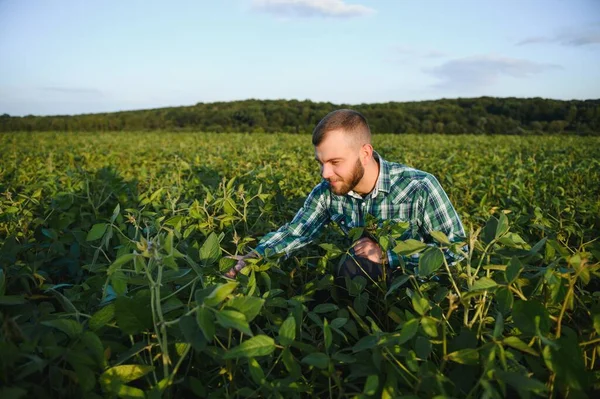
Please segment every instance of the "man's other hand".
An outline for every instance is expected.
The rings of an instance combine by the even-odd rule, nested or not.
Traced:
[[[249,258],[254,257],[253,254],[248,254],[243,256],[239,255],[228,256],[228,258],[234,259],[238,261],[237,262],[236,265],[229,270],[224,276],[230,278],[235,278],[238,272],[242,270],[246,265],[245,260]]]
[[[373,240],[367,237],[363,237],[355,242],[355,244],[353,248],[356,256],[366,258],[373,262],[378,263],[382,263],[382,251],[379,245]]]

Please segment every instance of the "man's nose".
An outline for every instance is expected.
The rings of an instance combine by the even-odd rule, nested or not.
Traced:
[[[321,166],[321,172],[322,176],[324,179],[328,179],[333,176],[332,167],[326,164]]]

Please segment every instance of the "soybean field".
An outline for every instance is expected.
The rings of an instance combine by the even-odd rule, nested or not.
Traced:
[[[449,196],[468,231],[464,242],[451,244],[441,231],[434,234],[437,246],[399,238],[408,226],[371,223],[354,232],[358,237],[366,228],[384,248],[405,256],[423,251],[418,269],[400,268],[389,281],[371,282],[361,277],[345,281],[349,296],[314,304],[317,290],[333,291],[335,267],[349,255],[352,243],[334,223],[328,226],[318,240],[287,258],[277,256],[255,259],[233,280],[222,276],[236,262],[227,256],[247,253],[269,232],[290,221],[320,177],[309,135],[166,132],[46,133],[2,133],[0,141],[0,398],[180,398],[185,397],[274,398],[414,398],[593,397],[600,388],[600,137],[443,135],[374,135],[374,148],[383,158],[435,174]],[[461,251],[466,243],[468,250],[461,262],[448,266],[439,248]]]

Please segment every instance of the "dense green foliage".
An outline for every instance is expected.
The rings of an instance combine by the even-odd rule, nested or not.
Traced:
[[[79,134],[25,133],[0,135],[0,393],[0,398],[93,397],[369,397],[587,397],[600,388],[600,187],[600,139],[595,137],[518,137],[510,136],[376,135],[374,147],[386,159],[407,164],[436,175],[454,203],[468,231],[469,252],[458,265],[445,265],[438,249],[413,241],[398,241],[404,225],[365,225],[383,246],[402,254],[425,251],[418,269],[397,271],[388,282],[372,283],[360,277],[346,282],[350,295],[315,306],[311,300],[317,290],[332,290],[334,268],[347,255],[352,242],[332,224],[316,242],[287,259],[258,259],[234,281],[221,276],[235,262],[224,255],[246,253],[262,235],[291,219],[319,177],[308,135],[176,133]],[[434,235],[441,248],[448,245],[443,234]]]
[[[350,107],[364,113],[375,133],[428,133],[451,134],[469,133],[522,135],[531,134],[559,134],[598,135],[600,131],[600,100],[564,101],[535,98],[528,99],[483,97],[416,102],[346,105],[290,100],[273,100],[269,101],[253,100],[199,104],[191,106],[111,113],[70,116],[32,116],[20,117],[0,116],[0,132],[29,131],[102,131],[176,129],[188,129],[216,132],[286,132],[291,133],[310,132],[325,114],[341,107]]]

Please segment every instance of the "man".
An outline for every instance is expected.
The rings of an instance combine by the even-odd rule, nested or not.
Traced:
[[[427,173],[399,164],[386,161],[373,150],[370,130],[364,115],[352,110],[342,109],[328,113],[314,129],[312,139],[315,150],[315,157],[321,167],[322,182],[314,188],[292,221],[264,237],[253,253],[235,258],[239,261],[225,276],[233,278],[244,266],[247,258],[259,255],[263,256],[268,249],[276,253],[289,253],[310,243],[327,223],[334,221],[346,232],[355,227],[364,226],[367,214],[371,214],[380,222],[386,220],[410,222],[406,238],[413,238],[429,243],[434,243],[429,233],[436,230],[444,232],[453,243],[466,235],[459,217],[446,194],[435,177]],[[353,246],[354,255],[343,264],[338,277],[353,277],[360,275],[375,281],[382,276],[384,267],[396,268],[401,264],[398,255],[391,251],[384,254],[378,244],[370,237],[361,237]],[[418,254],[403,259],[408,266],[418,265]],[[445,255],[449,262],[455,262],[460,257],[446,250]]]

